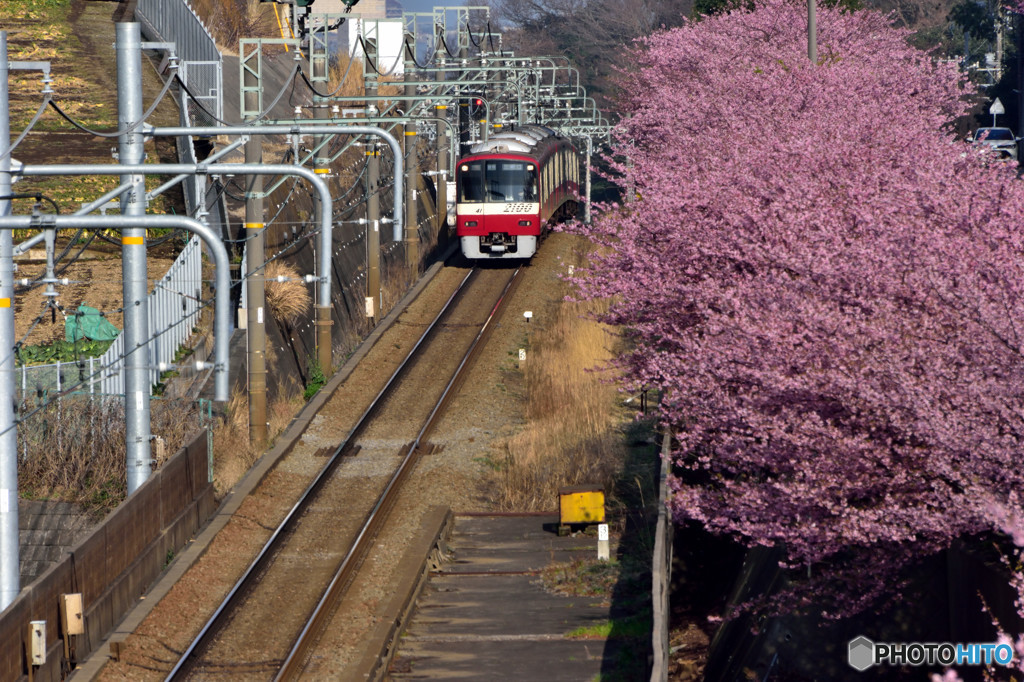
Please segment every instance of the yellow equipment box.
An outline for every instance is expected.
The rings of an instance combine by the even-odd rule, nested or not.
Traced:
[[[559,497],[560,525],[604,523],[605,519],[604,496],[602,489],[592,486],[572,486],[559,489]]]

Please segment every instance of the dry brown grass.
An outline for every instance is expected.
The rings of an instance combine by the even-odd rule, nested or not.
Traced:
[[[213,430],[214,455],[214,484],[217,495],[222,495],[232,488],[252,466],[264,451],[250,443],[248,431],[249,425],[249,414],[248,397],[245,391],[235,390],[226,406],[225,417]],[[278,398],[268,406],[268,437],[270,443],[281,434],[304,403],[299,393],[291,386],[279,385],[277,392]]]
[[[260,37],[277,38],[281,35],[274,12],[274,6],[270,3],[260,3],[253,0],[190,0],[190,4],[196,13],[203,19],[221,50],[229,54],[237,54],[240,38]]]
[[[309,311],[312,304],[311,296],[299,273],[294,267],[279,260],[274,260],[267,264],[264,270],[266,307],[276,320],[293,325],[304,315]],[[286,281],[277,281],[281,277]]]
[[[123,500],[126,492],[125,431],[124,402],[118,398],[91,398],[87,396],[67,396],[48,405],[19,425],[18,442],[19,459],[18,472],[20,494],[26,497],[53,499],[80,504],[99,513],[109,510]],[[198,408],[192,401],[164,399],[151,402],[151,434],[164,440],[164,459],[176,453],[200,427]],[[154,446],[155,469],[164,463]]]
[[[558,488],[585,483],[600,486],[610,493],[625,456],[621,427],[626,416],[617,403],[617,388],[606,380],[614,377],[603,368],[611,358],[614,339],[607,327],[592,320],[590,314],[596,311],[595,304],[566,303],[560,305],[556,318],[550,326],[531,336],[524,372],[528,420],[526,428],[506,441],[504,457],[494,475],[498,507],[504,510],[529,511],[550,510],[556,506]]]
[[[329,67],[328,73],[330,93],[338,88],[344,77],[344,83],[335,95],[341,96],[356,96],[364,94],[364,85],[362,75],[362,66],[359,59],[354,64],[348,55],[342,53],[337,59],[332,61]],[[355,106],[353,103],[345,106]]]

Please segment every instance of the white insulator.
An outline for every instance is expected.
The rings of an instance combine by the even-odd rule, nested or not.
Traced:
[[[197,371],[201,371],[206,368],[209,363],[206,363],[202,361],[196,361],[195,366],[195,367]]]

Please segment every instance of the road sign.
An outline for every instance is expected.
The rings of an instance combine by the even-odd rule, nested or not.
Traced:
[[[1005,114],[1005,110],[1004,106],[998,97],[997,97],[992,104],[989,109],[989,113],[993,115],[1000,115]]]

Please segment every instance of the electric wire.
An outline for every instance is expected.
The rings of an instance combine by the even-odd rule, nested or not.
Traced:
[[[138,128],[149,118],[159,105],[170,89],[174,82],[175,78],[169,78],[164,84],[161,91],[148,110],[143,113],[139,120],[120,130],[110,132],[94,131],[77,122],[64,112],[56,102],[50,99],[48,104],[57,111],[60,116],[77,128],[92,135],[105,138],[112,138],[132,133]]]
[[[0,155],[0,161],[10,156],[18,146],[27,136],[30,131],[38,122],[47,108],[51,99],[51,93],[45,93],[43,101],[35,115],[26,127],[9,147],[7,151]]]
[[[416,67],[420,69],[424,70],[429,68],[429,64],[420,64],[416,56],[415,51],[407,38],[404,43],[404,47],[411,60]]]
[[[390,69],[385,72],[380,71],[375,61],[369,58],[369,52],[362,36],[357,36],[357,37],[369,64],[375,73],[382,77],[388,77],[394,72],[402,58],[402,52],[401,49]]]
[[[467,21],[466,27],[466,31],[470,41],[476,48],[480,49],[483,41],[477,42],[474,38],[473,34],[472,29]]]
[[[454,59],[459,59],[458,55],[454,54],[450,49],[443,33],[439,35],[440,40],[446,51],[449,56]]]
[[[356,60],[354,58],[350,57],[349,61],[341,80],[336,88],[331,93],[322,93],[318,91],[312,83],[300,69],[300,73],[302,73],[303,79],[312,92],[317,95],[323,97],[333,97],[339,92],[344,85],[346,81],[352,66]]]
[[[488,42],[491,48],[492,52],[498,52],[494,46],[493,33],[490,21],[488,21],[487,26],[487,30]]]
[[[290,85],[294,84],[295,76],[296,72],[301,73],[301,66],[296,65],[294,70],[272,102],[264,111],[255,117],[240,124],[241,126],[250,126],[264,119],[269,115],[288,89]],[[175,78],[191,99],[193,103],[214,120],[226,126],[235,126],[239,124],[234,123],[221,119],[207,109],[195,95],[190,91],[185,83],[175,73]]]

